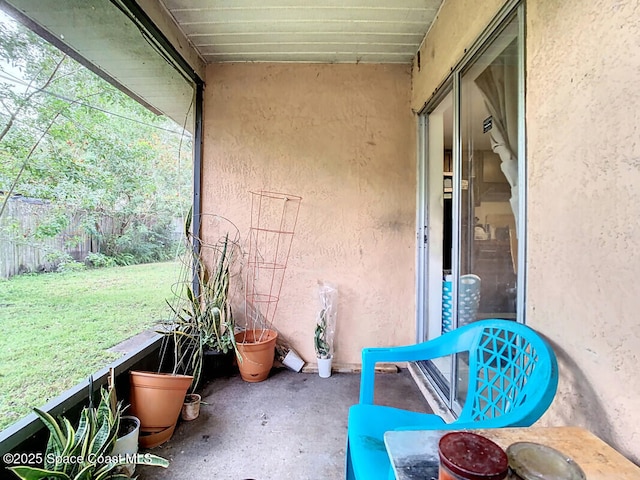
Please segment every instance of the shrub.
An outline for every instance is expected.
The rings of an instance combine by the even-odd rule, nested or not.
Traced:
[[[85,264],[90,267],[97,268],[103,268],[116,266],[117,264],[116,260],[113,258],[98,252],[88,254],[85,259]]]

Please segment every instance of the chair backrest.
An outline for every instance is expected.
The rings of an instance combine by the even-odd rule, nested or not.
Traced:
[[[476,322],[451,332],[467,339],[466,345],[468,349],[469,383],[465,403],[456,424],[472,422],[475,428],[484,428],[528,426],[534,423],[549,407],[557,391],[558,373],[557,360],[552,349],[539,334],[527,326],[508,320],[491,319]],[[459,364],[464,361],[464,357],[459,357]]]

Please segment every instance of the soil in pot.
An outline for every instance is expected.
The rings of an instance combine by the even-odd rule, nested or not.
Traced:
[[[274,362],[275,348],[277,337],[277,332],[273,330],[246,330],[235,335],[239,357],[238,360],[238,365],[242,379],[248,382],[259,382],[265,380],[269,374]]]
[[[123,416],[121,419],[118,431],[118,437],[124,437],[130,433],[136,430],[139,426],[139,421],[133,417]]]

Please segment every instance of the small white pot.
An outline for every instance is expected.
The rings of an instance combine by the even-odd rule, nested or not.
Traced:
[[[138,453],[138,442],[140,427],[140,422],[138,418],[134,416],[123,416],[120,420],[131,419],[138,425],[135,429],[124,436],[117,438],[111,453],[112,456],[121,455],[130,455]],[[135,470],[135,464],[126,464],[126,465],[119,467],[122,473],[130,477],[132,476]]]
[[[304,366],[304,362],[295,351],[291,349],[286,355],[282,361],[282,364],[294,371],[299,372],[302,368]]]
[[[322,358],[317,359],[319,377],[323,378],[329,378],[331,375],[332,357],[324,359]]]

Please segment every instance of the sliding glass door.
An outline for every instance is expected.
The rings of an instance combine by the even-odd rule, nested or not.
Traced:
[[[522,22],[521,13],[518,8],[504,20],[453,74],[442,95],[430,103],[422,116],[420,132],[425,192],[419,210],[424,211],[425,251],[420,271],[424,275],[421,323],[425,340],[480,319],[501,318],[523,322],[524,270],[518,267],[524,254],[524,209],[522,184],[525,180],[523,146],[523,85]],[[467,358],[460,355],[436,360],[421,366],[454,413],[461,409],[465,395]]]

